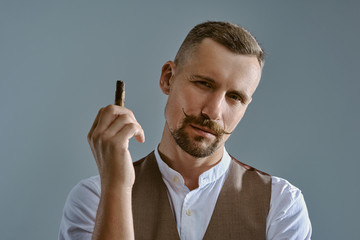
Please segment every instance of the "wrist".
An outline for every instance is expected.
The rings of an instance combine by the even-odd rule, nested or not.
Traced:
[[[132,193],[133,184],[121,182],[122,181],[117,181],[101,180],[101,192],[104,193],[111,193],[130,194]]]

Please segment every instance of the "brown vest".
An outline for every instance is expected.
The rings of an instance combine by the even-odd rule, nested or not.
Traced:
[[[266,239],[266,219],[270,208],[271,186],[271,178],[269,175],[259,171],[232,158],[230,168],[219,196],[205,235],[203,239],[211,240],[212,239],[249,239],[253,240],[260,239]],[[164,183],[153,152],[146,157],[134,163],[136,178],[133,190],[133,211],[135,238],[143,240],[144,239],[167,240],[180,239],[177,230],[176,224],[169,201],[165,183]]]

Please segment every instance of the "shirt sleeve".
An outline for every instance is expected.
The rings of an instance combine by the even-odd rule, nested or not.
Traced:
[[[267,220],[267,240],[278,240],[282,239],[291,240],[311,240],[312,229],[305,201],[302,192],[296,187],[292,185],[287,181],[281,178],[276,177],[272,177],[272,191],[269,214]]]
[[[87,240],[92,238],[92,234],[94,227],[97,210],[100,197],[100,181],[98,176],[97,176],[80,181],[72,190],[71,190],[66,200],[60,225],[59,234],[59,240]]]

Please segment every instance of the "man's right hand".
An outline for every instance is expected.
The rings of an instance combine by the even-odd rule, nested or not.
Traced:
[[[128,149],[129,143],[129,139],[134,136],[138,142],[144,142],[145,140],[144,132],[140,125],[135,118],[134,114],[129,109],[115,105],[109,105],[106,107],[100,109],[88,134],[88,141],[97,164],[100,176],[102,189],[103,190],[110,188],[127,188],[131,189],[134,183],[135,175],[132,161],[130,153]]]
[[[138,142],[145,142],[144,133],[140,125],[136,120],[132,112],[124,107],[114,105],[110,105],[100,110],[88,134],[88,140],[97,164],[100,176],[101,184],[101,193],[92,239],[95,240],[134,239],[134,235],[132,211],[132,189],[135,179],[134,169],[130,153],[128,149],[129,143],[129,139],[134,136]]]

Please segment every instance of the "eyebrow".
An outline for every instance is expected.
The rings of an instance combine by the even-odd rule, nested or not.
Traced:
[[[215,84],[216,83],[215,80],[209,77],[208,77],[201,75],[191,75],[191,77],[189,78],[196,79],[201,79],[206,80],[210,82]]]
[[[244,103],[248,103],[251,99],[251,97],[247,94],[244,92],[239,91],[235,90],[228,92],[230,93],[238,95],[243,99]],[[195,74],[197,75],[191,75],[190,78],[193,79],[201,79],[205,80],[214,84],[216,84],[216,81],[213,79],[209,77],[201,75]]]

